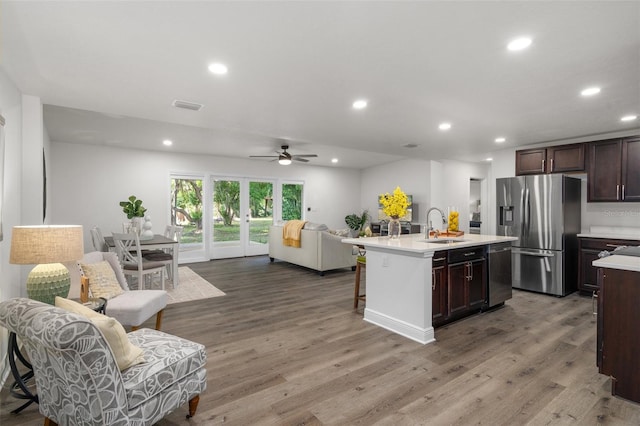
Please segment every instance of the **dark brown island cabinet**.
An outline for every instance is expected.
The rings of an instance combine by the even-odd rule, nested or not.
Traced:
[[[485,306],[487,299],[487,267],[483,247],[472,247],[468,248],[436,252],[432,261],[432,325],[436,327],[481,311]]]
[[[579,237],[579,250],[578,261],[579,265],[578,278],[578,289],[581,294],[591,294],[599,289],[597,277],[597,268],[591,263],[598,259],[598,254],[604,251],[613,252],[617,247],[632,246],[636,246],[640,245],[640,240],[629,240],[585,237]]]
[[[544,174],[551,173],[558,173],[581,172],[585,171],[585,144],[573,144],[547,147],[543,148],[520,150],[516,151],[516,175]]]
[[[606,268],[598,268],[599,293],[597,329],[597,363],[600,373],[611,377],[612,385],[612,394],[628,400],[640,403],[640,315],[638,315],[638,301],[640,301],[640,272]]]
[[[587,177],[588,187],[587,202],[640,202],[640,136],[628,137],[630,138],[614,139],[589,143]]]

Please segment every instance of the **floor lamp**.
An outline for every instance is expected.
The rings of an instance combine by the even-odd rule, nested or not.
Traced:
[[[29,274],[26,285],[29,298],[53,305],[56,296],[67,297],[69,292],[70,284],[70,278],[69,271],[61,262],[77,261],[84,256],[82,225],[43,225],[41,226],[14,226],[12,232],[11,247],[9,263],[14,264],[37,264]],[[26,384],[33,376],[32,366],[20,352],[15,333],[11,332],[9,336],[8,358],[15,381],[10,390],[13,396],[20,399],[27,399],[26,403],[11,413],[18,413],[32,403],[38,401],[38,397],[30,391]],[[16,363],[16,357],[29,370],[25,373],[20,375]]]

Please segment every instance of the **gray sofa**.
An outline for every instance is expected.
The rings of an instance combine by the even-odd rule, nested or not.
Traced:
[[[348,268],[355,269],[356,261],[356,256],[351,245],[342,243],[343,236],[334,235],[326,230],[326,226],[315,226],[311,229],[303,228],[301,232],[301,248],[296,248],[282,245],[283,225],[271,225],[269,233],[269,256],[272,262],[277,259],[318,271],[323,276],[325,271],[342,268]]]

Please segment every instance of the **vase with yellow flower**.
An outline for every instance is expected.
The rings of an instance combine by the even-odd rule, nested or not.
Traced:
[[[399,187],[396,187],[392,194],[387,193],[380,195],[379,202],[382,207],[383,213],[390,217],[388,232],[390,238],[398,238],[401,233],[401,227],[399,219],[407,214],[407,209],[410,205],[408,197]]]

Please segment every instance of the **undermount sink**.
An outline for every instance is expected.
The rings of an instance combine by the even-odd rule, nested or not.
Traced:
[[[427,239],[421,240],[422,242],[434,244],[450,244],[454,243],[465,242],[469,240],[458,238],[433,238],[431,239]]]

